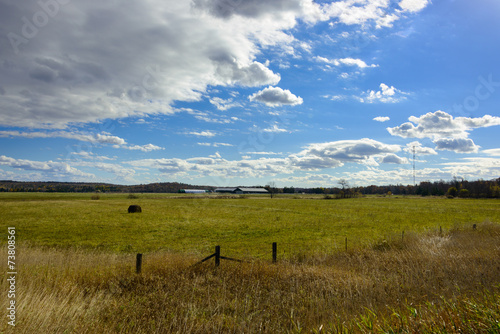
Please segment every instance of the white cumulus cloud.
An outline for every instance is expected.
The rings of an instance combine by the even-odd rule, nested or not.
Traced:
[[[380,86],[380,90],[378,91],[371,90],[367,91],[365,95],[359,98],[360,102],[372,103],[376,102],[387,103],[395,103],[400,102],[407,99],[406,95],[409,95],[407,93],[395,88],[394,86],[389,86],[381,82]]]
[[[161,150],[165,149],[156,145],[151,144],[147,144],[145,145],[137,145],[125,146],[124,148],[128,149],[129,150],[138,150],[144,152],[148,152],[157,150]]]
[[[373,118],[374,121],[381,122],[385,122],[390,120],[390,117],[384,116],[380,116]]]
[[[478,153],[479,147],[474,143],[472,139],[468,138],[441,138],[434,141],[436,145],[436,149],[441,150],[447,150],[454,151],[458,153]]]
[[[63,138],[76,140],[86,142],[93,144],[108,144],[115,148],[122,148],[132,150],[140,150],[144,152],[147,152],[155,150],[162,150],[163,148],[153,144],[139,145],[128,145],[125,139],[117,136],[114,136],[106,132],[98,133],[94,134],[90,133],[62,131],[43,132],[39,131],[24,132],[13,130],[14,131],[7,130],[5,131],[0,131],[0,137],[9,137],[38,138]]]
[[[2,155],[0,158],[0,165],[10,167],[22,171],[35,171],[40,172],[47,177],[52,178],[56,178],[67,177],[71,179],[77,178],[80,179],[92,179],[96,176],[92,174],[86,173],[71,166],[67,163],[63,162],[45,161],[36,161],[25,159],[18,159]]]
[[[192,135],[200,137],[213,137],[217,135],[214,131],[209,130],[205,130],[203,131],[195,131],[187,132],[184,134],[191,135]]]
[[[227,99],[223,99],[218,97],[214,97],[210,99],[210,103],[214,105],[219,110],[220,110],[224,111],[234,107],[238,107],[242,105],[241,104],[237,102],[236,102],[231,98]]]
[[[455,118],[451,115],[443,111],[437,111],[428,113],[419,117],[413,116],[409,117],[409,122],[396,127],[386,129],[393,135],[405,138],[428,138],[435,139],[452,137],[457,138],[465,138],[472,129],[500,125],[500,117],[487,115],[477,118],[459,117]]]
[[[336,66],[355,66],[361,69],[378,67],[380,65],[374,64],[368,65],[366,62],[360,59],[352,58],[351,58],[329,59],[324,57],[318,56],[316,56],[315,59],[317,61],[327,63]]]
[[[358,140],[345,140],[332,142],[312,144],[308,145],[305,149],[297,154],[291,155],[290,158],[294,165],[302,169],[311,170],[337,167],[347,163],[353,162],[368,165],[378,165],[374,158],[384,156],[390,153],[394,153],[400,151],[399,145],[390,145],[379,142],[372,139],[365,138]]]
[[[487,115],[477,118],[459,117],[455,118],[451,115],[442,111],[437,111],[428,113],[419,117],[412,116],[408,118],[410,122],[403,123],[399,126],[386,128],[390,134],[405,138],[431,138],[436,145],[436,149],[454,151],[458,153],[474,153],[478,152],[479,146],[475,145],[472,139],[468,138],[469,133],[472,129],[500,125],[500,117]]]
[[[391,153],[392,154],[388,154],[382,157],[380,161],[381,163],[392,164],[406,164],[408,163],[408,159],[404,157],[403,158]]]
[[[437,155],[437,152],[433,149],[429,147],[424,147],[420,142],[416,141],[413,142],[409,143],[408,143],[404,149],[405,152],[412,154],[413,154],[414,151],[416,155]]]
[[[284,105],[289,105],[293,106],[303,104],[303,99],[293,94],[289,90],[285,90],[279,87],[272,87],[270,86],[249,96],[249,101],[257,101],[265,104],[269,106],[274,107]]]
[[[172,114],[178,111],[171,105],[176,101],[196,101],[201,99],[208,86],[227,86],[238,85],[252,87],[278,84],[280,76],[255,59],[261,45],[278,43],[285,45],[292,42],[294,38],[283,32],[296,24],[295,19],[303,16],[302,7],[290,10],[277,8],[272,20],[264,21],[250,15],[240,20],[229,20],[208,15],[202,10],[194,11],[190,1],[168,1],[146,0],[139,3],[119,3],[91,0],[72,2],[59,6],[57,14],[34,36],[23,36],[21,16],[43,11],[37,2],[9,2],[3,4],[0,22],[0,34],[7,36],[0,49],[0,57],[7,66],[0,66],[0,87],[4,87],[0,107],[3,111],[1,125],[40,128],[65,128],[70,124],[153,114]]]
[[[310,42],[298,41],[293,35],[294,29],[301,20],[313,25],[321,21],[331,21],[351,25],[389,27],[406,12],[415,12],[426,6],[428,1],[406,0],[400,2],[401,11],[388,0],[349,0],[321,3],[310,0],[198,0],[188,1],[166,0],[152,0],[120,2],[90,0],[86,1],[51,1],[59,5],[52,16],[43,11],[44,1],[3,1],[0,16],[0,33],[3,37],[0,52],[0,92],[1,126],[63,129],[72,125],[95,122],[101,120],[162,114],[171,115],[182,110],[172,107],[176,101],[199,101],[206,95],[208,87],[227,86],[259,87],[278,84],[282,76],[269,68],[269,64],[257,61],[257,57],[265,47],[276,47],[293,56],[298,51],[311,52]],[[22,18],[32,18],[34,13],[41,13],[47,16],[48,22],[34,31],[28,31]],[[376,66],[354,58],[339,58],[334,61],[341,65],[363,68]],[[289,96],[277,104],[300,104],[302,99]],[[215,105],[227,109],[232,103],[220,103]]]
[[[491,149],[483,150],[482,152],[488,155],[493,156],[500,156],[500,148],[495,148],[497,149]]]
[[[429,0],[403,0],[399,2],[399,6],[405,11],[410,12],[417,12],[425,8],[431,1]]]

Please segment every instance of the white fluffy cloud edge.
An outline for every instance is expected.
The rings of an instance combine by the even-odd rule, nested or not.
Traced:
[[[0,166],[4,166],[30,173],[27,177],[33,178],[38,173],[37,179],[44,176],[59,177],[64,177],[77,180],[84,178],[88,180],[96,180],[97,176],[83,170],[87,167],[92,167],[102,171],[113,173],[126,180],[133,181],[136,171],[155,170],[166,176],[177,178],[190,178],[194,179],[202,177],[223,178],[258,178],[291,174],[301,171],[314,172],[332,168],[340,167],[348,163],[352,163],[375,167],[383,163],[408,164],[407,158],[398,157],[395,153],[402,150],[398,145],[389,145],[370,139],[365,138],[358,140],[347,140],[307,145],[302,151],[283,157],[263,157],[256,159],[251,159],[252,151],[240,160],[226,160],[218,153],[212,156],[183,159],[175,158],[144,159],[114,163],[96,161],[97,157],[91,154],[77,154],[72,161],[58,162],[50,161],[46,162],[17,159],[5,156],[0,156]]]
[[[4,66],[0,66],[0,107],[2,114],[0,125],[12,127],[47,128],[65,129],[68,125],[82,124],[111,119],[160,114],[170,115],[179,111],[172,107],[175,101],[201,101],[208,87],[227,86],[255,87],[276,86],[282,77],[268,68],[268,64],[256,60],[263,48],[275,48],[286,54],[293,56],[305,45],[291,34],[299,21],[312,25],[319,22],[330,21],[351,25],[391,27],[393,22],[409,14],[422,10],[429,2],[425,0],[402,0],[397,7],[389,1],[338,1],[330,3],[317,3],[311,0],[220,0],[166,1],[150,0],[122,3],[117,7],[113,2],[52,0],[33,2],[16,2],[1,0],[0,33],[4,37],[0,53]],[[302,99],[291,92],[277,87],[270,87],[251,95],[251,99],[271,106],[302,104]],[[344,58],[330,61],[336,66],[377,67],[358,59]],[[232,103],[211,98],[221,111]],[[382,89],[382,98],[392,98]],[[374,91],[373,99],[381,98]]]
[[[98,180],[98,176],[86,169],[92,168],[113,174],[118,179],[128,182],[134,182],[136,176],[141,173],[157,172],[166,177],[193,180],[210,177],[217,185],[221,179],[259,179],[271,177],[280,182],[318,182],[316,175],[328,175],[323,172],[349,165],[362,166],[363,170],[349,173],[349,178],[355,183],[389,183],[393,180],[409,179],[411,173],[410,162],[407,157],[414,152],[420,156],[437,155],[437,150],[446,150],[461,154],[478,153],[479,148],[468,136],[473,129],[500,125],[500,118],[487,115],[479,118],[458,117],[454,118],[442,110],[416,117],[409,117],[411,121],[395,127],[387,127],[388,132],[396,137],[428,139],[435,144],[434,148],[425,146],[419,141],[410,142],[403,146],[395,144],[387,144],[368,138],[307,144],[300,152],[289,154],[276,154],[272,152],[241,152],[242,156],[241,160],[227,160],[218,153],[209,157],[144,159],[115,162],[102,162],[111,158],[97,156],[91,152],[80,152],[73,154],[68,161],[36,161],[0,156],[0,165],[23,172],[26,179],[62,178],[74,180]],[[500,148],[485,150],[481,153],[488,156],[465,157],[455,163],[440,163],[440,167],[419,169],[419,176],[423,178],[438,179],[449,178],[457,175],[474,179],[498,174],[500,170]],[[122,138],[110,135],[70,134],[58,130],[51,135],[102,145],[108,145],[131,149]],[[0,136],[23,136],[29,138],[51,137],[45,132],[7,132],[0,132]],[[10,171],[0,169],[0,177],[8,179]],[[391,170],[381,167],[385,165],[402,165]],[[252,158],[253,155],[266,155],[269,157]],[[342,176],[330,176],[330,180],[334,180]],[[147,145],[141,147],[146,150]]]
[[[406,138],[430,138],[436,145],[436,149],[441,150],[448,150],[460,153],[477,153],[480,147],[475,144],[469,137],[469,133],[474,129],[500,125],[500,117],[486,115],[477,118],[461,117],[455,117],[443,111],[437,111],[428,113],[419,117],[411,116],[408,122],[396,127],[388,127],[387,129],[391,135]]]

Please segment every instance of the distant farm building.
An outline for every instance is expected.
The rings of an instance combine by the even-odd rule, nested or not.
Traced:
[[[232,187],[230,188],[219,188],[215,189],[216,194],[217,193],[224,193],[243,194],[268,194],[268,191],[264,188],[257,188],[237,187]]]
[[[182,193],[209,193],[210,191],[211,190],[195,189],[180,189],[179,192]]]

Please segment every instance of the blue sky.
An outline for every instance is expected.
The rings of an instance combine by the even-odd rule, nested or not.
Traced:
[[[215,186],[264,185],[274,181],[277,186],[332,187],[342,178],[352,185],[413,184],[413,154],[415,150],[416,182],[464,177],[469,180],[498,178],[500,174],[500,109],[500,2],[493,0],[351,0],[333,1],[290,0],[94,1],[60,0],[24,1],[0,0],[0,179],[27,181],[77,181],[128,184],[159,182],[182,182]]]

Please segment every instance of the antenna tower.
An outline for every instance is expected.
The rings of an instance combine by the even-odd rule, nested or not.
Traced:
[[[416,186],[416,177],[415,164],[416,148],[417,147],[413,146],[413,176],[414,186]]]

